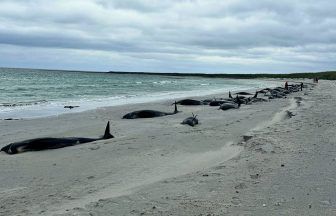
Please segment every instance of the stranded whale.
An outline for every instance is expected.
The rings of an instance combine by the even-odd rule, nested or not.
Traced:
[[[203,105],[205,104],[201,101],[192,99],[185,99],[181,100],[175,103],[182,105]]]
[[[191,117],[189,117],[183,120],[181,124],[185,124],[189,125],[193,127],[198,124],[198,122],[197,115],[195,115],[192,113],[193,116]]]
[[[28,151],[37,151],[49,149],[54,149],[66,147],[95,141],[114,138],[114,136],[110,134],[110,129],[109,122],[108,122],[105,130],[105,134],[100,138],[90,138],[76,137],[54,138],[46,137],[48,138],[39,138],[22,141],[9,144],[1,149],[0,151],[4,151],[8,154],[15,154]]]
[[[153,110],[142,110],[136,111],[129,113],[128,113],[121,118],[125,119],[129,119],[146,118],[151,118],[164,116],[168,115],[172,115],[178,113],[176,102],[175,103],[174,102],[175,106],[174,112],[170,113]]]

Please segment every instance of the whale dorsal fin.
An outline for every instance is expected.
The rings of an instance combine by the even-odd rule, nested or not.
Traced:
[[[105,131],[103,138],[104,139],[108,139],[113,138],[115,137],[111,134],[110,133],[110,125],[109,121],[108,121]]]
[[[257,98],[259,92],[257,90],[255,94],[253,97],[253,98]]]

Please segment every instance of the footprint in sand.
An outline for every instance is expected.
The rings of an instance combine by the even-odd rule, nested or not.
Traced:
[[[89,147],[90,150],[97,150],[101,148],[98,146],[92,146],[94,147]]]
[[[237,197],[232,197],[231,203],[235,205],[240,205],[241,204],[241,200]]]
[[[238,189],[242,190],[240,189],[246,189],[247,187],[245,183],[240,183],[238,184],[233,188]]]

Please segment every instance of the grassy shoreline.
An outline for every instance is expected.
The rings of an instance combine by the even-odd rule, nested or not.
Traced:
[[[142,74],[149,75],[180,76],[193,76],[211,78],[225,78],[246,79],[268,78],[283,78],[300,79],[305,78],[312,79],[316,77],[320,79],[331,80],[336,80],[336,71],[317,72],[315,73],[301,73],[279,74],[213,74],[191,73],[162,73],[140,72],[128,72],[114,71],[110,71],[107,73],[122,74]]]
[[[107,72],[100,72],[100,73],[123,74],[128,74],[149,75],[172,76],[190,77],[189,76],[195,77],[218,78],[226,78],[243,79],[247,79],[270,78],[280,78],[284,79],[288,78],[295,79],[301,79],[305,78],[312,79],[316,77],[320,79],[329,80],[336,80],[336,71],[313,72],[297,73],[273,74],[264,73],[256,74],[220,74],[198,73],[183,73],[151,72],[138,72],[116,71],[111,71]],[[0,67],[0,69],[7,69],[12,70],[10,69],[30,70],[53,71],[76,72],[91,73],[95,73],[99,72],[89,71],[67,70],[40,69],[20,68],[14,68]]]

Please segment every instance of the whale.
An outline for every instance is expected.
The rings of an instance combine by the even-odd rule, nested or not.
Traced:
[[[244,95],[254,95],[252,93],[246,92],[238,92],[235,94]]]
[[[175,103],[182,105],[203,105],[205,104],[201,101],[192,99],[185,99],[181,100]]]
[[[208,105],[213,101],[217,99],[204,99],[203,101],[202,99],[202,104],[204,105]]]
[[[151,118],[160,117],[168,115],[173,115],[178,113],[179,111],[177,109],[177,104],[175,101],[175,107],[174,112],[168,113],[170,112],[164,112],[153,110],[140,110],[132,112],[126,114],[121,118],[126,119],[130,119],[147,118]]]
[[[186,124],[193,127],[198,124],[198,122],[197,115],[195,115],[192,113],[193,116],[191,117],[189,117],[185,119],[180,123],[182,124]]]
[[[224,110],[232,109],[236,109],[240,108],[240,107],[242,103],[240,99],[238,98],[238,94],[236,98],[238,100],[235,100],[231,102],[226,102],[220,105],[219,109]]]
[[[246,98],[243,96],[239,96],[237,95],[233,100],[234,103],[241,104],[245,102]]]
[[[270,90],[263,89],[256,92],[261,93],[263,93],[264,94],[268,92]]]
[[[224,103],[220,105],[219,109],[224,110],[234,109],[238,109],[240,106],[239,102],[238,104],[230,103]]]
[[[94,138],[74,137],[54,138],[50,137],[40,138],[31,139],[18,142],[11,143],[7,145],[0,150],[8,154],[16,154],[25,152],[30,151],[37,151],[62,148],[70,146],[87,143],[99,140],[104,140],[114,138],[114,137],[110,132],[110,126],[109,122],[108,122],[103,136],[99,138]]]
[[[219,106],[224,103],[233,103],[233,101],[227,100],[215,100],[211,102],[210,101],[209,106]]]
[[[258,93],[259,95],[260,91],[256,91],[256,92],[253,97],[250,97],[245,100],[245,104],[248,105],[249,105],[255,102],[265,102],[269,101],[263,98],[258,98]]]

